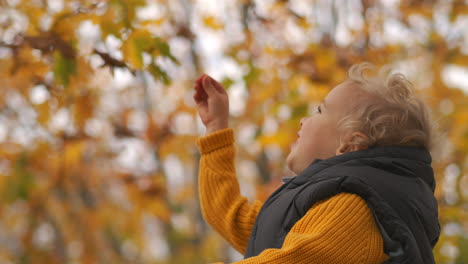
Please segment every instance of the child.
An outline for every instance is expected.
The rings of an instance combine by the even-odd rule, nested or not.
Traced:
[[[223,87],[207,75],[202,75],[195,83],[196,92],[194,96],[201,119],[207,129],[207,135],[198,139],[197,144],[201,153],[199,180],[201,206],[205,220],[237,250],[245,255],[245,259],[235,263],[361,263],[435,263],[432,252],[440,233],[436,200],[434,196],[435,181],[431,164],[432,126],[427,107],[422,101],[414,96],[411,83],[401,74],[386,75],[383,71],[373,77],[364,77],[363,72],[373,67],[364,63],[351,67],[348,79],[330,91],[313,115],[302,119],[298,137],[287,158],[287,167],[297,175],[289,180],[271,195],[265,203],[258,201],[249,204],[246,198],[241,196],[235,170],[235,151],[233,130],[228,127],[228,96]]]

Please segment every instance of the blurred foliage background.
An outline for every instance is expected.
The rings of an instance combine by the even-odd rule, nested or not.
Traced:
[[[442,148],[434,156],[442,235],[434,251],[438,263],[468,263],[468,96],[468,8],[466,0],[385,0],[231,0],[227,1],[199,0],[0,0],[0,263],[206,263],[212,261],[234,261],[241,258],[202,219],[197,198],[197,177],[199,154],[194,141],[205,133],[192,99],[194,79],[204,71],[224,83],[230,96],[231,127],[235,130],[238,150],[236,164],[243,193],[251,199],[264,199],[280,184],[279,179],[289,174],[284,162],[299,127],[300,118],[311,113],[313,105],[321,101],[328,91],[346,78],[347,69],[353,64],[366,61],[379,65],[389,64],[410,78],[419,92],[430,104],[434,117],[440,124]]]

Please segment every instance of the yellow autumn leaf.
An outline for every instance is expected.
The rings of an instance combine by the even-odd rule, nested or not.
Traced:
[[[96,104],[94,96],[90,91],[79,96],[77,96],[73,106],[73,115],[75,123],[78,129],[82,130],[86,124],[86,121],[93,116],[94,108]]]
[[[80,25],[80,23],[91,18],[92,16],[86,13],[80,13],[76,14],[71,12],[67,10],[57,14],[53,18],[52,25],[52,29],[54,33],[60,36],[62,40],[66,42],[70,42],[76,39],[75,33],[77,29],[77,25]]]
[[[278,145],[281,148],[287,147],[288,145],[292,143],[293,138],[292,134],[280,131],[272,135],[263,135],[259,137],[259,143],[263,146],[274,144]]]
[[[268,84],[269,89],[260,89],[253,92],[252,96],[253,96],[255,101],[260,101],[262,102],[271,98],[278,95],[282,87],[282,83],[280,82],[274,81]]]
[[[46,103],[39,104],[35,106],[35,109],[38,115],[37,119],[40,124],[46,125],[50,118],[50,106],[48,102],[44,102]]]
[[[196,139],[196,136],[186,135],[181,135],[179,136],[168,136],[166,140],[165,140],[157,147],[159,151],[159,155],[162,160],[168,156],[172,154],[177,154],[177,157],[181,159],[182,162],[187,162],[193,159],[193,154],[189,151],[183,151],[175,152],[175,150],[187,150],[189,146],[193,145]]]
[[[74,168],[79,166],[81,162],[83,152],[84,144],[84,140],[69,140],[71,141],[65,143],[64,150],[64,161],[63,161],[67,169],[68,168]]]
[[[145,208],[147,212],[157,217],[163,221],[166,222],[170,221],[171,213],[168,207],[164,201],[160,199],[154,199],[156,200],[151,200],[147,202]]]
[[[119,37],[120,35],[120,31],[122,27],[122,24],[120,19],[119,18],[119,12],[117,9],[113,8],[109,8],[105,13],[99,16],[92,16],[90,19],[92,22],[100,26],[100,27],[104,40],[107,36],[112,35]]]
[[[224,28],[224,26],[219,20],[219,19],[213,16],[206,16],[204,17],[203,18],[203,23],[208,27],[215,30],[219,30]]]
[[[312,24],[310,20],[309,22],[306,18],[299,18],[301,19],[297,19],[295,23],[297,26],[304,30],[308,30],[312,28]]]
[[[337,67],[335,66],[336,58],[336,53],[334,50],[330,50],[326,49],[328,50],[321,50],[320,52],[316,53],[316,61],[315,59],[316,66],[319,71],[329,71],[327,70]]]
[[[430,19],[432,18],[433,10],[433,6],[431,5],[418,5],[420,6],[404,7],[401,9],[402,13],[406,16],[410,16],[416,14],[421,15],[425,17]]]
[[[39,34],[40,30],[36,25],[40,23],[40,17],[41,19],[44,15],[44,10],[36,7],[35,6],[30,4],[29,1],[24,1],[27,3],[22,3],[25,12],[24,13],[28,15],[29,21],[27,29],[26,28],[26,33],[29,35],[34,35]]]
[[[166,23],[167,19],[163,17],[164,18],[161,18],[153,20],[147,20],[140,22],[140,25],[144,28],[150,29],[152,27],[157,26],[161,26],[165,21]]]
[[[144,65],[143,58],[142,54],[149,45],[152,40],[152,36],[150,32],[146,30],[141,29],[133,31],[123,43],[122,45],[122,49],[124,60],[130,64],[133,68],[138,69],[143,69]]]
[[[328,93],[333,87],[330,86],[332,85],[326,84],[309,84],[307,87],[307,92],[305,98],[310,101],[313,102],[319,102],[325,98]]]

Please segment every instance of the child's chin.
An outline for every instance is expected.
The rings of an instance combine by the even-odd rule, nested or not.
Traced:
[[[286,165],[290,170],[291,168],[291,167],[293,156],[293,150],[291,150],[291,151],[286,158]]]

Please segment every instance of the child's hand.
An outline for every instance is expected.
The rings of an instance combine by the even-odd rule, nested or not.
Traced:
[[[204,74],[195,80],[195,89],[196,91],[193,97],[196,103],[197,103],[198,111],[202,121],[207,129],[207,134],[223,129],[228,127],[229,109],[229,104],[228,95],[222,85],[206,74]]]

